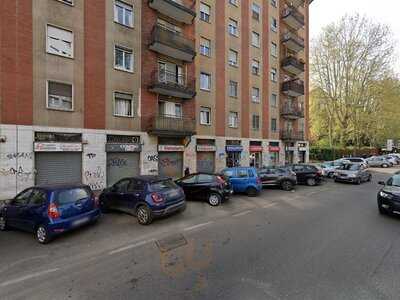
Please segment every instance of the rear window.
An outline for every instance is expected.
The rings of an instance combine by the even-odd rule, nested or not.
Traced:
[[[164,180],[162,181],[154,182],[149,185],[149,187],[150,191],[154,192],[158,192],[167,189],[175,189],[179,187],[171,180]]]
[[[90,197],[91,193],[85,188],[72,188],[74,189],[63,190],[57,193],[56,202],[57,204],[62,206],[63,205],[74,203],[80,200],[82,200]]]
[[[352,162],[361,162],[363,161],[359,158],[348,158],[347,160],[351,161]]]
[[[223,172],[224,176],[229,177],[234,177],[235,173],[234,170],[224,170]]]

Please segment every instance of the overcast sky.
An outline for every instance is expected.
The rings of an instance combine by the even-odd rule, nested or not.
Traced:
[[[337,20],[341,17],[346,14],[358,13],[362,15],[365,15],[375,20],[390,26],[394,34],[398,44],[398,49],[400,45],[400,0],[380,0],[376,1],[372,0],[314,0],[310,6],[310,28],[311,38],[317,36],[321,30],[323,26]],[[400,74],[400,59],[399,59],[395,70]]]

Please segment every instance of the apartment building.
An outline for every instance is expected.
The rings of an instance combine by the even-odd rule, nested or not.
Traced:
[[[14,0],[0,3],[0,198],[9,198],[30,185],[82,181],[98,191],[126,176],[153,174],[178,177],[186,167],[191,171],[218,171],[227,166],[250,165],[257,166],[308,161],[308,1],[300,0],[113,0]]]

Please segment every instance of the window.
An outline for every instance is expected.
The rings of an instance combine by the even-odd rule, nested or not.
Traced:
[[[277,44],[273,42],[271,42],[271,54],[273,57],[277,57],[278,51]]]
[[[60,82],[47,81],[47,108],[52,109],[72,111],[73,109],[73,89],[71,84],[59,83]]]
[[[276,132],[277,130],[277,119],[273,118],[271,120],[271,130],[272,132]]]
[[[253,31],[252,34],[252,45],[259,48],[260,46],[260,37],[259,33]]]
[[[252,126],[253,130],[258,131],[260,128],[260,116],[258,115],[253,115],[252,118]]]
[[[238,83],[235,81],[230,80],[229,83],[229,96],[232,97],[237,98],[238,96]]]
[[[74,5],[73,0],[57,0],[59,1],[72,6]]]
[[[238,1],[240,0],[229,0],[229,2],[231,5],[238,6]]]
[[[239,169],[238,172],[238,177],[242,178],[246,178],[248,177],[248,173],[246,169]]]
[[[255,75],[259,75],[260,69],[260,62],[257,60],[253,59],[252,62],[252,74]]]
[[[200,53],[203,55],[207,56],[211,56],[211,41],[205,38],[201,38],[200,41]]]
[[[115,116],[128,117],[132,117],[134,116],[134,112],[133,97],[131,94],[128,94],[116,92],[114,94],[114,114]]]
[[[259,5],[255,3],[253,3],[252,6],[252,18],[255,20],[259,21],[261,12],[261,9]]]
[[[236,112],[230,112],[229,115],[229,127],[233,128],[237,128],[238,126],[238,113]]]
[[[166,30],[170,31],[176,34],[180,34],[182,32],[182,28],[163,19],[159,18],[157,18],[157,25],[161,27]]]
[[[277,0],[271,0],[271,5],[275,7],[277,7]]]
[[[73,189],[62,190],[57,193],[56,202],[57,205],[60,206],[67,205],[78,202],[78,201],[89,198],[91,197],[91,193],[85,188],[71,188]]]
[[[275,32],[277,32],[277,28],[278,26],[277,19],[273,17],[272,16],[271,23],[271,30]]]
[[[211,109],[207,107],[201,107],[200,110],[200,124],[205,125],[211,125]]]
[[[229,64],[229,65],[233,66],[237,66],[238,64],[238,52],[234,50],[230,49],[229,52],[229,59],[228,57],[229,61],[228,60]]]
[[[206,73],[201,72],[203,73],[200,74],[200,89],[203,90],[210,91],[211,89],[211,75]]]
[[[114,21],[118,23],[129,27],[133,27],[133,6],[127,4],[120,1],[115,1],[114,8]]]
[[[181,104],[173,102],[164,101],[160,101],[159,104],[159,115],[168,117],[173,118],[182,118],[182,108]]]
[[[30,197],[30,201],[29,202],[30,205],[41,205],[45,204],[45,203],[47,199],[47,195],[44,191],[36,189],[32,192],[32,193]]]
[[[273,93],[274,94],[271,94],[270,102],[272,107],[277,107],[277,95]]]
[[[200,3],[200,20],[210,23],[210,10],[211,10],[209,5],[202,3]]]
[[[181,182],[187,184],[192,184],[197,182],[197,179],[198,175],[191,174],[193,175],[189,175],[189,176],[184,178],[183,180],[178,180]]]
[[[271,81],[276,82],[277,80],[277,69],[275,68],[271,68]]]
[[[260,102],[260,92],[259,88],[255,87],[253,87],[252,90],[252,101],[258,103]]]
[[[232,19],[229,19],[228,28],[228,30],[229,34],[237,37],[239,35],[238,30],[238,22]]]
[[[118,46],[115,46],[115,50],[114,52],[115,56],[114,67],[119,70],[130,72],[133,72],[133,54],[132,50]]]
[[[73,58],[73,32],[59,28],[51,25],[47,25],[47,51],[48,53],[62,56],[66,57]]]
[[[210,183],[214,181],[214,177],[213,175],[203,174],[199,174],[197,180],[198,183]]]
[[[16,205],[26,205],[29,201],[31,195],[33,191],[33,189],[31,188],[24,191],[19,194],[14,198],[12,203]]]

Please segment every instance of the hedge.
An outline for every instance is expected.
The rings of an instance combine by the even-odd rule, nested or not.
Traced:
[[[373,155],[378,155],[379,151],[377,148],[364,147],[362,148],[328,148],[310,147],[310,160],[315,161],[329,161],[337,159],[344,157],[356,156],[363,157],[367,157]]]

